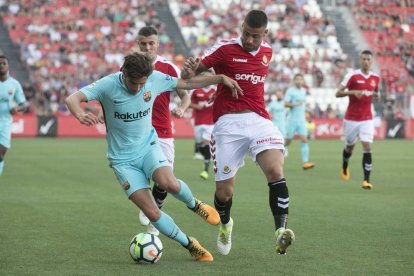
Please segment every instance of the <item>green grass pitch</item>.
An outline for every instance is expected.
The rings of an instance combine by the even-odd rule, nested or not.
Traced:
[[[375,189],[368,191],[362,189],[362,161],[361,144],[357,145],[350,162],[351,180],[345,184],[339,177],[343,141],[335,140],[310,141],[311,158],[317,165],[312,171],[301,170],[300,142],[295,140],[289,149],[289,156],[285,162],[285,173],[290,191],[290,209],[289,226],[296,233],[296,242],[284,257],[275,254],[273,236],[273,221],[268,204],[267,184],[259,168],[246,158],[246,166],[238,172],[232,211],[234,220],[233,247],[228,257],[217,254],[215,246],[218,229],[205,223],[170,195],[163,210],[171,215],[183,231],[198,238],[203,245],[211,251],[215,258],[214,263],[198,263],[180,246],[164,236],[160,237],[164,245],[164,254],[156,265],[137,265],[129,258],[128,247],[132,235],[145,230],[138,222],[138,209],[125,197],[106,161],[106,144],[104,139],[20,139],[12,140],[12,147],[7,153],[4,173],[0,178],[0,275],[295,275],[408,275],[414,273],[414,142],[406,140],[389,140],[375,141],[373,148],[373,170],[371,179]],[[192,160],[193,140],[176,140],[175,175],[188,183],[196,197],[208,203],[213,203],[214,180],[202,181],[198,175],[202,168],[202,161]]]

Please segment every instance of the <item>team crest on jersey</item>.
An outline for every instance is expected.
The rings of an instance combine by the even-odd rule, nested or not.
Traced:
[[[147,102],[151,100],[151,93],[149,90],[147,93],[146,91],[143,95],[144,102],[145,101]]]
[[[371,80],[370,86],[371,85],[373,87],[377,86],[376,85],[376,84],[375,80]]]
[[[264,66],[268,66],[269,61],[267,56],[265,54],[262,59],[262,63]]]
[[[230,170],[229,166],[225,165],[223,169],[223,173],[226,174],[230,173],[231,172],[231,168]]]
[[[11,96],[12,95],[14,91],[13,88],[10,88],[8,91],[8,95]]]
[[[88,86],[89,89],[91,89],[95,86],[95,82],[94,82],[89,85]]]

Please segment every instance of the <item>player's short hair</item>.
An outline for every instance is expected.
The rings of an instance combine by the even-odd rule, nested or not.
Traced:
[[[361,50],[360,56],[365,55],[369,55],[373,56],[373,55],[372,51],[368,50],[363,50],[362,52]]]
[[[4,55],[0,54],[0,59],[5,59],[8,63],[9,61],[9,59]]]
[[[143,77],[147,77],[151,74],[153,70],[153,66],[151,61],[148,59],[146,55],[139,53],[135,52],[125,56],[124,62],[122,66],[122,71],[125,75],[127,77],[133,79],[139,79]]]
[[[260,10],[253,10],[249,11],[245,18],[244,22],[250,27],[253,28],[257,28],[266,27],[268,23],[268,19],[266,13]]]
[[[138,33],[138,35],[139,35],[147,37],[153,35],[158,35],[158,32],[156,28],[152,26],[146,26],[142,28],[141,28]]]

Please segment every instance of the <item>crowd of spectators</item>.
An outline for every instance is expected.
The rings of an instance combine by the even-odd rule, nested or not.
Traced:
[[[408,101],[408,95],[414,94],[414,2],[403,0],[384,0],[380,1],[364,0],[358,0],[351,3],[347,3],[355,16],[355,20],[364,34],[371,47],[376,55],[381,71],[382,86],[384,91],[386,91],[386,111],[391,106],[397,113],[401,113],[405,108]]]
[[[168,58],[174,58],[174,48],[170,39],[166,34],[164,23],[160,20],[152,6],[153,1],[140,0],[122,1],[101,0],[91,1],[67,0],[41,0],[37,1],[19,0],[17,1],[0,1],[0,16],[10,35],[13,42],[19,46],[21,59],[27,67],[30,73],[31,79],[24,84],[27,97],[31,104],[31,110],[40,115],[55,113],[67,114],[67,110],[63,103],[64,98],[90,82],[116,70],[122,63],[124,54],[128,52],[134,44],[139,29],[146,25],[155,25],[160,31],[160,38],[161,44],[159,52]]]
[[[200,56],[219,39],[236,37],[240,36],[240,23],[245,15],[245,11],[253,8],[265,10],[269,18],[269,33],[267,40],[274,52],[274,58],[269,67],[269,73],[265,86],[266,93],[271,94],[278,90],[285,91],[292,81],[294,74],[300,72],[304,74],[309,88],[336,88],[349,67],[353,67],[352,61],[343,53],[336,39],[336,33],[331,18],[323,15],[316,1],[306,1],[288,0],[278,1],[272,0],[250,1],[231,1],[227,0],[217,1],[210,0],[198,1],[170,1],[170,6],[181,28],[189,47],[193,52],[193,56]],[[316,104],[311,108],[319,108]],[[326,104],[323,109],[327,108]]]
[[[167,2],[160,0],[136,0],[115,2],[110,0],[82,1],[78,0],[42,0],[36,1],[22,0],[10,1],[0,0],[0,15],[14,43],[19,46],[21,59],[30,71],[31,79],[23,83],[26,95],[32,106],[32,111],[40,115],[55,114],[68,114],[63,102],[64,98],[89,82],[118,69],[124,55],[133,45],[139,29],[146,25],[153,25],[159,29],[161,45],[159,53],[175,62],[174,46],[165,29],[165,24],[157,15],[154,5],[168,4],[176,17],[188,47],[193,51],[188,55],[199,56],[218,39],[236,37],[240,35],[240,23],[248,9],[264,9],[269,17],[269,34],[267,41],[273,49],[274,53],[265,87],[266,93],[270,94],[278,90],[285,90],[290,85],[294,74],[300,72],[304,74],[308,88],[336,89],[346,72],[356,66],[341,50],[331,18],[324,16],[315,0],[253,0],[248,2],[239,0],[172,0]],[[383,87],[398,109],[404,105],[403,92],[409,92],[414,74],[414,37],[414,7],[412,1],[343,0],[343,4],[348,5],[361,29],[372,40],[371,45],[382,68],[380,74],[383,80]],[[342,116],[343,111],[336,102],[319,104],[316,100],[309,107],[315,115],[323,117]]]

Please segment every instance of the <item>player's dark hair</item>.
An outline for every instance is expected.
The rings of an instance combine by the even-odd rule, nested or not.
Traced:
[[[249,11],[245,18],[244,22],[250,27],[253,28],[257,28],[266,27],[268,23],[268,19],[266,13],[260,10],[253,10]]]
[[[372,51],[368,50],[363,50],[360,55],[360,56],[365,55],[369,55],[373,56],[373,55]]]
[[[136,52],[135,52],[125,56],[124,62],[122,66],[122,71],[126,77],[130,78],[131,79],[139,79],[143,77],[147,77],[151,74],[153,70],[153,66],[151,61],[144,55]]]
[[[4,59],[8,61],[6,62],[9,62],[8,58],[4,55],[0,55],[0,59]]]
[[[147,37],[153,35],[158,35],[157,29],[155,27],[151,26],[146,26],[142,28],[141,28],[138,33],[138,35],[144,36]]]

